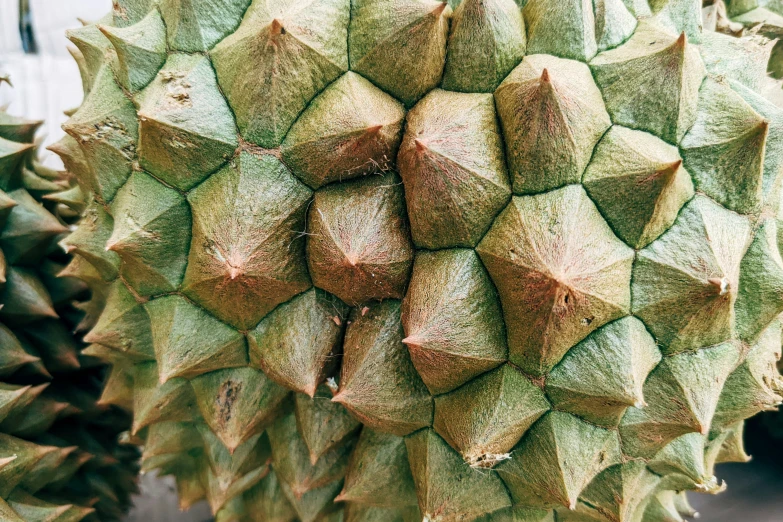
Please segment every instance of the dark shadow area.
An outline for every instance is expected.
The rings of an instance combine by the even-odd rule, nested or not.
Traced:
[[[728,487],[727,491],[717,496],[694,494],[689,496],[694,507],[701,514],[699,521],[710,522],[783,522],[783,439],[772,438],[765,424],[765,419],[761,416],[748,421],[745,439],[747,453],[753,457],[748,464],[725,464],[718,466],[716,473],[720,480],[724,480]],[[771,415],[783,415],[783,413],[776,413]]]

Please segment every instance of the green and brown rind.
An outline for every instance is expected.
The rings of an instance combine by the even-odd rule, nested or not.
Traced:
[[[60,150],[94,198],[84,228],[65,242],[109,284],[106,309],[87,338],[94,352],[115,365],[104,398],[134,408],[133,436],[144,441],[144,469],[175,475],[183,508],[205,497],[219,521],[660,522],[692,515],[682,491],[719,492],[714,464],[747,459],[740,444],[743,419],[780,402],[780,379],[773,365],[780,353],[781,263],[776,240],[783,160],[781,110],[764,97],[762,68],[733,77],[724,62],[752,52],[700,29],[701,5],[679,0],[465,0],[191,1],[118,0],[98,32],[87,25],[79,39],[87,99],[68,124]]]

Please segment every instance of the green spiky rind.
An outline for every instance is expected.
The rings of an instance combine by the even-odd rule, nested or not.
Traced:
[[[643,387],[649,373],[660,363],[661,355],[653,338],[647,331],[643,323],[636,318],[626,317],[603,327],[572,348],[548,376],[545,390],[557,409],[572,413],[598,425],[611,427],[617,426],[628,407],[645,405]]]
[[[491,471],[485,472],[466,466],[462,458],[439,436],[432,429],[421,430],[406,439],[406,446],[413,479],[417,487],[418,502],[419,508],[425,520],[435,517],[451,518],[458,517],[474,518],[511,506],[510,496],[497,474]],[[475,502],[474,495],[478,495],[482,502]]]
[[[87,319],[75,305],[83,306],[90,294],[87,284],[71,277],[57,278],[70,259],[57,244],[85,206],[83,194],[68,174],[43,167],[35,158],[31,142],[40,122],[13,117],[0,110],[1,155],[0,174],[4,191],[0,191],[0,388],[0,511],[6,520],[36,520],[91,521],[120,519],[128,508],[135,485],[137,450],[118,442],[119,433],[130,425],[126,412],[100,402],[102,380],[106,368],[87,355],[74,330]]]
[[[411,232],[414,243],[420,248],[435,249],[458,246],[473,247],[486,232],[492,220],[509,201],[510,189],[503,156],[503,146],[492,97],[487,94],[470,94],[433,90],[408,113],[405,135],[397,161],[405,188],[407,210],[412,226]]]
[[[112,71],[108,65],[104,65],[97,73],[93,87],[78,110],[63,126],[66,133],[78,142],[85,159],[90,164],[93,172],[99,172],[97,179],[99,186],[95,188],[97,195],[107,202],[111,200],[130,174],[137,147],[139,125],[134,107],[114,80]]]
[[[548,55],[527,55],[495,91],[495,99],[507,146],[507,156],[513,189],[516,194],[541,192],[579,182],[592,154],[592,149],[612,123],[606,111],[601,94],[595,83],[588,67],[581,63]]]
[[[676,223],[658,239],[640,251],[635,266],[632,286],[634,314],[644,321],[666,354],[712,345],[735,336],[734,304],[738,290],[739,267],[750,235],[750,224],[748,218],[733,213],[702,196],[696,196],[682,211]],[[689,241],[690,247],[687,260],[682,257],[681,241]],[[665,310],[678,310],[673,315]],[[676,309],[671,306],[673,302],[677,303]]]
[[[182,285],[183,293],[220,319],[237,327],[247,329],[255,327],[264,316],[277,306],[310,287],[304,253],[305,241],[298,233],[304,229],[304,219],[311,191],[297,180],[276,157],[269,155],[257,156],[243,151],[233,164],[222,169],[188,194],[193,220],[193,231],[187,267]]]
[[[338,394],[332,399],[342,404],[366,426],[398,435],[406,435],[418,429],[432,425],[433,401],[424,383],[418,374],[402,341],[404,336],[400,316],[400,301],[387,300],[351,313],[343,346],[344,352]],[[366,389],[374,390],[372,394],[364,393]]]
[[[413,261],[413,253],[405,211],[404,192],[397,176],[391,172],[324,188],[315,194],[307,225],[308,234],[307,249],[308,267],[314,285],[335,295],[347,304],[356,305],[375,300],[403,298]]]
[[[444,67],[451,10],[446,3],[433,0],[416,0],[407,2],[406,10],[398,11],[399,7],[393,0],[360,0],[351,3],[350,24],[348,33],[349,43],[350,68],[368,79],[397,98],[409,107],[440,82]]]
[[[281,147],[282,157],[293,173],[314,190],[332,182],[345,180],[388,169],[393,162],[400,142],[405,112],[401,104],[356,73],[347,72],[315,98],[289,131]]]
[[[515,197],[512,202],[500,215],[476,249],[498,289],[508,332],[510,360],[532,375],[543,375],[555,366],[570,348],[600,326],[625,315],[630,307],[630,291],[617,281],[630,281],[633,251],[615,237],[581,186],[572,185],[537,196]],[[565,241],[573,241],[573,248],[552,248]],[[584,279],[578,275],[583,269],[592,276]]]
[[[454,10],[448,44],[448,51],[442,83],[443,89],[460,92],[492,92],[524,55],[526,46],[526,32],[522,13],[513,0],[465,0]]]
[[[592,160],[583,177],[582,181],[588,193],[617,235],[635,249],[644,247],[673,225],[682,206],[694,196],[694,188],[690,175],[682,166],[682,161],[676,148],[649,134],[614,125],[605,135],[594,151]]]
[[[311,289],[274,310],[249,334],[250,358],[254,367],[261,369],[275,381],[288,388],[313,397],[319,384],[333,372],[336,354],[345,329],[345,320],[347,316],[347,307],[336,298],[318,289]]]
[[[486,271],[474,251],[461,249],[418,253],[402,310],[402,321],[406,336],[402,341],[407,347],[414,365],[432,394],[438,394],[450,391],[504,362],[508,357],[505,329],[499,320],[502,313],[497,295]],[[464,301],[474,302],[473,309],[465,310]]]
[[[525,431],[514,425],[508,430],[493,422],[489,412],[501,411],[506,398],[516,397],[517,391],[530,390],[530,397],[538,397],[542,411],[553,399],[556,387],[572,384],[565,374],[573,345],[589,344],[598,338],[603,329],[636,320],[621,319],[634,309],[640,291],[636,286],[633,293],[633,306],[627,292],[620,295],[618,288],[630,286],[632,264],[639,268],[633,252],[623,242],[635,248],[651,248],[656,244],[665,251],[663,238],[681,222],[691,219],[687,210],[696,202],[687,203],[694,191],[686,184],[692,174],[679,165],[671,203],[664,205],[660,217],[653,212],[637,219],[636,233],[618,238],[619,223],[627,209],[615,212],[619,217],[612,222],[606,203],[599,204],[598,191],[587,192],[572,186],[583,181],[584,172],[589,170],[596,146],[613,123],[626,125],[633,132],[646,131],[658,137],[652,150],[665,150],[664,157],[670,167],[679,157],[671,147],[691,128],[692,109],[698,96],[693,96],[694,84],[701,83],[700,61],[692,57],[696,48],[675,35],[685,32],[690,42],[698,42],[699,34],[695,33],[698,9],[693,1],[603,1],[554,17],[564,27],[588,27],[585,21],[594,20],[593,37],[574,40],[555,57],[545,59],[562,61],[591,49],[601,54],[592,59],[595,73],[606,54],[616,52],[628,58],[629,44],[653,33],[664,36],[664,48],[678,73],[652,78],[672,80],[662,87],[640,73],[634,88],[625,92],[626,97],[606,97],[609,115],[615,118],[621,109],[637,115],[640,121],[653,123],[650,128],[609,119],[604,108],[603,94],[596,89],[590,74],[576,82],[579,88],[593,84],[595,103],[589,103],[596,124],[584,134],[584,128],[576,128],[585,122],[574,117],[575,123],[562,126],[561,136],[568,143],[575,131],[581,145],[572,148],[572,158],[577,158],[568,165],[568,173],[563,179],[544,180],[544,186],[519,188],[516,177],[528,177],[532,173],[526,170],[512,171],[515,193],[528,194],[518,199],[539,198],[552,200],[545,206],[546,213],[527,212],[521,221],[525,226],[537,220],[541,242],[538,250],[556,257],[566,251],[591,260],[605,261],[594,244],[611,245],[605,250],[616,256],[617,263],[597,267],[586,260],[575,273],[570,259],[560,258],[561,263],[546,263],[527,270],[531,275],[530,289],[550,284],[556,291],[543,293],[545,304],[540,311],[546,321],[561,321],[564,303],[584,310],[585,299],[612,302],[611,312],[597,319],[593,313],[595,301],[584,316],[570,317],[566,309],[566,319],[573,319],[573,338],[562,342],[561,352],[530,364],[512,353],[512,365],[504,364],[502,328],[494,329],[500,316],[495,292],[490,287],[496,286],[501,308],[505,312],[519,299],[503,293],[504,276],[490,268],[492,255],[518,254],[520,249],[498,240],[493,253],[479,247],[479,258],[474,253],[471,268],[486,264],[487,272],[469,270],[467,279],[477,286],[470,296],[462,299],[464,318],[454,304],[454,312],[445,313],[450,307],[443,308],[441,323],[478,325],[475,334],[466,334],[464,328],[458,328],[465,337],[481,338],[484,326],[491,330],[491,345],[497,352],[491,362],[467,377],[449,374],[450,364],[429,364],[444,380],[453,379],[442,388],[428,387],[435,379],[423,379],[425,366],[420,356],[417,362],[416,345],[408,338],[400,297],[405,304],[430,301],[415,298],[414,285],[409,285],[410,267],[416,249],[411,248],[406,225],[388,225],[396,220],[411,221],[414,245],[441,249],[444,247],[473,247],[500,222],[495,217],[513,211],[515,202],[508,203],[508,182],[502,183],[492,200],[474,196],[471,204],[456,205],[453,219],[416,238],[416,228],[422,219],[410,212],[407,220],[404,206],[394,201],[395,210],[384,215],[386,196],[369,195],[335,206],[336,198],[319,207],[311,200],[312,192],[303,186],[315,190],[317,200],[320,195],[353,193],[348,188],[362,186],[398,193],[397,198],[408,206],[415,196],[413,180],[431,180],[421,163],[410,162],[407,168],[402,168],[401,154],[395,154],[400,130],[405,125],[409,152],[424,145],[412,123],[412,116],[403,123],[401,106],[412,107],[439,84],[443,72],[447,77],[451,62],[481,73],[487,92],[503,79],[499,67],[511,69],[523,58],[520,55],[501,66],[489,56],[466,53],[449,55],[446,44],[450,24],[456,28],[457,20],[446,4],[427,0],[405,0],[392,3],[378,0],[353,5],[353,12],[347,17],[351,2],[334,0],[314,7],[305,1],[289,0],[273,8],[278,10],[272,13],[263,2],[254,1],[243,20],[230,12],[219,23],[231,34],[215,50],[204,46],[205,54],[192,57],[192,60],[210,60],[217,70],[218,87],[209,90],[225,94],[237,121],[240,137],[232,130],[237,145],[221,159],[211,159],[205,174],[196,172],[197,181],[186,180],[182,186],[165,177],[171,174],[168,167],[151,173],[165,189],[160,192],[185,197],[194,209],[192,242],[190,233],[173,234],[179,242],[177,247],[161,249],[161,255],[152,254],[152,241],[138,243],[140,252],[148,252],[148,259],[159,258],[162,264],[176,259],[182,264],[182,245],[190,243],[186,273],[193,270],[197,262],[215,263],[200,272],[186,275],[184,285],[178,280],[178,272],[172,268],[167,284],[139,292],[139,282],[153,279],[140,274],[135,282],[124,276],[131,263],[121,259],[119,270],[127,300],[124,308],[113,305],[115,318],[131,312],[137,316],[126,324],[137,324],[147,347],[136,354],[126,344],[128,329],[124,335],[121,320],[113,335],[115,348],[93,348],[90,352],[106,359],[119,361],[123,346],[134,362],[151,365],[152,336],[145,325],[145,302],[150,304],[176,296],[159,296],[160,293],[187,294],[190,304],[205,313],[199,323],[218,324],[212,318],[248,337],[249,362],[237,368],[223,368],[185,379],[175,377],[161,386],[158,367],[148,368],[146,377],[140,376],[139,421],[134,439],[146,438],[166,415],[196,423],[195,438],[203,440],[201,447],[184,438],[180,451],[173,445],[166,454],[148,455],[146,469],[158,467],[177,476],[184,507],[205,495],[223,520],[252,520],[253,508],[249,507],[252,496],[261,510],[259,501],[264,495],[274,495],[284,501],[279,503],[281,516],[321,522],[372,520],[421,520],[425,515],[439,522],[449,522],[462,516],[461,505],[467,505],[464,512],[483,511],[485,507],[475,508],[475,494],[464,495],[450,472],[427,471],[427,485],[419,480],[419,497],[432,513],[417,513],[418,509],[370,505],[367,490],[353,490],[362,500],[350,500],[351,489],[343,486],[341,473],[335,471],[334,480],[304,493],[300,483],[291,479],[291,462],[285,457],[270,466],[280,468],[287,479],[268,491],[258,485],[270,477],[269,463],[225,460],[219,470],[213,465],[234,450],[238,453],[281,415],[289,416],[295,411],[294,433],[302,440],[295,467],[305,477],[325,465],[322,461],[335,448],[354,443],[357,420],[379,431],[397,433],[398,444],[404,444],[406,434],[409,441],[420,436],[424,428],[454,458],[454,469],[465,469],[465,456],[459,452],[476,445],[469,435],[470,429],[460,429],[460,421],[439,421],[433,431],[432,426],[441,411],[441,418],[466,419],[472,412],[479,412],[476,429],[485,424],[491,428],[483,431],[496,446],[480,454],[506,458],[499,451],[509,445],[517,448],[554,414],[570,415],[574,426],[584,425],[613,436],[620,421],[620,431],[633,432],[633,418],[623,424],[622,417],[628,417],[634,409],[653,409],[665,422],[667,415],[711,417],[701,410],[709,410],[714,402],[720,402],[712,393],[703,402],[678,399],[686,408],[697,412],[667,410],[653,392],[653,402],[646,389],[636,390],[649,372],[658,363],[658,370],[678,358],[713,351],[705,345],[731,340],[739,341],[741,329],[754,330],[744,319],[740,322],[740,305],[734,303],[743,288],[751,289],[760,276],[751,275],[752,282],[740,283],[742,259],[746,266],[760,266],[759,273],[763,272],[765,263],[754,260],[752,264],[747,254],[751,238],[758,238],[757,217],[735,219],[732,213],[708,213],[699,207],[705,222],[707,217],[717,218],[718,223],[708,227],[697,224],[673,242],[689,246],[681,248],[688,252],[695,245],[710,244],[721,252],[714,253],[721,270],[698,274],[696,286],[715,291],[730,303],[719,311],[731,324],[713,339],[709,336],[716,323],[698,320],[686,328],[686,343],[672,343],[671,340],[660,344],[664,362],[657,363],[661,353],[650,342],[650,333],[657,337],[664,330],[652,314],[643,319],[650,333],[644,332],[644,328],[628,329],[632,333],[614,332],[636,340],[631,342],[626,362],[607,369],[606,381],[627,384],[618,375],[630,372],[634,393],[627,393],[618,386],[605,392],[618,402],[608,415],[599,399],[577,401],[567,412],[545,413]],[[350,273],[354,268],[336,263],[325,263],[319,277],[309,277],[313,263],[323,263],[323,255],[311,252],[305,245],[325,242],[340,246],[331,250],[350,254],[351,240],[370,237],[376,245],[395,242],[389,240],[402,231],[407,248],[392,247],[395,251],[404,250],[402,269],[397,288],[391,293],[381,287],[380,293],[395,300],[385,299],[381,304],[374,302],[378,296],[366,297],[373,288],[360,284],[356,296],[334,283],[349,280],[338,273]],[[499,180],[506,176],[502,159],[497,161],[499,149],[510,162],[515,151],[510,142],[502,112],[498,110],[501,125],[487,133],[495,111],[483,100],[482,111],[462,115],[454,103],[445,103],[429,112],[432,129],[441,130],[462,117],[461,133],[451,133],[451,152],[463,150],[471,154],[461,156],[475,161],[490,158],[493,173]],[[601,518],[591,508],[603,498],[605,514],[617,509],[613,496],[597,495],[612,488],[604,482],[586,494],[588,484],[582,482],[600,474],[603,464],[584,468],[580,478],[569,478],[568,493],[555,495],[559,499],[538,500],[539,493],[525,493],[537,507],[563,505],[565,496],[569,506],[575,500],[575,512],[559,507],[556,516],[551,509],[505,508],[480,515],[487,520],[528,520],[558,519],[581,521]],[[634,500],[615,488],[616,498],[628,498],[627,512],[642,520],[653,518],[661,506],[672,514],[686,511],[682,506],[674,505],[677,498],[666,491],[699,486],[697,474],[680,465],[676,474],[673,466],[656,491],[641,490]],[[736,429],[709,425],[712,431],[705,442],[704,470],[709,470],[721,451],[726,459],[738,458]],[[738,381],[751,382],[762,374],[755,365],[749,381],[738,370],[756,360],[744,357],[750,346],[731,342],[734,358],[728,355],[710,360],[722,388],[723,375],[736,373]],[[774,211],[777,197],[777,153],[773,138],[767,141],[762,171],[762,197],[758,208]],[[729,78],[729,87],[757,113],[770,121],[770,136],[777,132],[774,128],[776,112],[754,93],[744,92],[740,79]],[[116,196],[101,194],[101,185],[95,173],[102,169],[86,167],[72,152],[69,159],[93,185],[84,192],[97,192],[99,203],[111,203]],[[216,189],[210,182],[230,169],[246,170],[246,183],[235,190]],[[359,86],[359,90],[386,101],[377,111],[373,102],[362,107],[336,88],[350,84]],[[430,290],[459,303],[460,277],[451,285],[438,283],[435,276],[423,275]],[[673,436],[669,433],[646,450],[645,458],[671,463],[673,459],[661,453],[662,440],[697,439],[693,432]],[[129,390],[129,372],[119,364],[106,399],[120,401],[121,390]],[[661,387],[700,388],[700,384],[692,384],[684,370],[655,378]],[[257,376],[262,385],[254,391],[269,395],[270,401],[256,410],[249,405],[259,400],[247,392],[235,394],[233,390],[250,389],[243,383]],[[115,23],[127,26],[150,14],[143,2],[122,2],[129,14],[127,20]],[[247,189],[266,176],[275,180],[270,186],[283,187],[284,197],[272,190],[259,199],[255,189]],[[521,385],[504,389],[481,386],[500,373],[507,373],[512,381]],[[440,513],[426,491],[448,498],[450,513],[440,520],[434,517]],[[371,162],[375,167],[361,172],[372,176],[356,182],[343,181],[352,177],[354,163],[364,165]],[[582,295],[559,291],[583,286],[603,277],[612,283],[585,290]],[[242,292],[251,288],[246,279],[256,278],[268,286],[243,301]],[[470,236],[453,233],[449,224],[455,222],[479,223],[470,227]],[[120,211],[115,203],[103,208],[110,213],[135,218],[129,202]],[[735,407],[726,408],[727,421],[748,411],[740,399]],[[660,281],[666,275],[660,262],[647,268],[650,276]],[[352,466],[347,452],[335,462],[335,469],[348,469],[349,478]],[[388,485],[389,475],[376,470],[364,478]],[[724,231],[736,226],[740,232],[736,245],[722,237]],[[484,33],[502,36],[504,27],[474,25]],[[277,270],[283,265],[300,273],[292,279],[280,278]],[[188,230],[184,220],[187,211],[179,214],[184,219],[160,229]],[[496,469],[522,459],[522,455],[511,451],[511,459],[497,462]],[[624,446],[626,463],[634,446],[644,446],[646,443],[633,440]],[[467,14],[470,2],[448,2],[451,7]],[[524,18],[532,13],[531,2],[517,2]],[[346,495],[345,505],[330,502],[341,487]],[[168,20],[187,12],[170,3]],[[141,96],[125,90],[123,93],[139,109]],[[329,221],[329,234],[312,225],[314,220]],[[624,72],[625,79],[632,68],[627,65],[631,62],[620,60],[616,70]],[[191,28],[211,23],[207,18],[191,21],[182,18]],[[248,264],[253,265],[258,259],[271,262],[268,265],[256,264],[251,266],[252,277],[244,279]],[[653,89],[655,96],[628,96],[627,93]],[[562,335],[562,327],[540,336],[547,340]],[[140,171],[137,152],[131,153],[131,170]],[[641,52],[640,61],[655,64],[646,49]],[[494,309],[494,320],[470,318],[482,317],[485,310]],[[158,144],[164,159],[173,142]],[[356,114],[369,110],[378,123],[371,118],[362,120]],[[564,216],[579,216],[572,224],[563,227]],[[301,392],[291,401],[285,400],[286,390]],[[569,98],[558,91],[555,101],[579,99],[579,95]],[[454,172],[453,166],[438,171],[447,179]],[[480,100],[475,93],[445,93]],[[512,49],[518,49],[520,33],[513,33]],[[638,24],[630,16],[649,16],[653,18]],[[613,463],[619,462],[612,448],[605,456]],[[232,411],[227,423],[221,425],[222,412]],[[548,80],[557,88],[557,79],[547,69]],[[462,76],[463,80],[479,79],[478,72]],[[317,168],[332,167],[337,174],[320,172]],[[198,228],[220,223],[208,233]],[[490,467],[493,461],[472,462],[483,467]],[[541,83],[544,70],[530,80]],[[403,185],[392,171],[400,168]],[[276,211],[272,201],[286,200]],[[606,162],[606,171],[615,167],[612,159]],[[335,401],[320,405],[319,400],[328,400],[331,394]],[[694,449],[690,463],[699,462]],[[326,429],[322,435],[316,428],[322,423]],[[476,214],[459,216],[459,211],[470,211]],[[370,283],[375,270],[366,270]],[[355,155],[340,151],[350,146]],[[167,58],[170,60],[177,56],[175,48]],[[199,202],[195,196],[206,185]],[[508,1],[504,7],[516,16]],[[641,470],[646,462],[635,458]],[[235,238],[250,238],[250,245]],[[502,479],[493,469],[488,475]],[[708,67],[718,66],[705,57]],[[391,154],[387,162],[376,159]],[[608,287],[613,294],[610,297],[602,289]],[[469,195],[470,186],[459,187]],[[656,107],[657,99],[669,100]],[[455,50],[460,38],[452,38]],[[509,340],[514,337],[507,322]],[[110,51],[106,63],[115,59]],[[541,122],[549,123],[545,111]],[[753,259],[768,259],[765,253]],[[535,336],[541,329],[529,328]],[[560,372],[560,382],[551,378]],[[260,227],[252,226],[269,217]],[[165,411],[162,418],[154,407]],[[129,222],[115,223],[118,229]],[[375,229],[384,231],[372,238]],[[396,103],[388,96],[397,97],[401,104]],[[547,300],[553,295],[563,301]],[[642,196],[646,203],[654,196]],[[764,319],[758,319],[758,326],[763,327]],[[173,90],[182,99],[179,87]],[[176,381],[177,386],[168,388],[170,382]],[[390,135],[384,136],[385,123]],[[742,305],[753,316],[752,308]],[[741,334],[746,341],[752,334]],[[514,113],[513,105],[505,116]],[[340,298],[354,309],[350,311]],[[196,347],[196,339],[187,340]],[[302,130],[297,141],[292,138]],[[479,311],[472,306],[479,301]],[[775,354],[765,355],[765,362]],[[645,231],[648,222],[655,224]],[[457,242],[453,238],[468,237]],[[367,70],[358,70],[356,63]],[[438,197],[429,205],[438,204]],[[489,2],[474,3],[488,6]]]
[[[647,22],[641,22],[631,38],[621,46],[601,53],[590,62],[590,66],[606,102],[607,109],[614,123],[649,132],[670,143],[678,143],[696,120],[699,88],[705,75],[705,69],[696,47],[688,42],[684,32],[679,37]],[[636,95],[640,91],[646,92],[649,96],[640,97]]]
[[[534,425],[511,454],[511,459],[497,465],[498,473],[509,489],[514,503],[534,507],[554,508],[561,505],[571,509],[575,508],[580,493],[602,470],[621,461],[620,442],[617,432],[592,426],[567,413],[554,411],[543,417],[542,421]]]
[[[305,0],[294,0],[271,8],[260,2],[253,2],[235,32],[223,40],[210,52],[219,82],[237,118],[237,124],[246,140],[268,148],[278,146],[309,100],[348,69],[347,32],[349,17],[349,3],[341,0],[331,0],[314,4]],[[256,104],[259,99],[269,100],[264,105]]]
[[[154,77],[165,61],[166,53],[166,28],[159,11],[154,9],[143,19],[133,25],[122,27],[99,26],[100,31],[105,35],[114,48],[117,58],[114,66],[117,77],[121,85],[128,91],[135,92],[146,86]]]

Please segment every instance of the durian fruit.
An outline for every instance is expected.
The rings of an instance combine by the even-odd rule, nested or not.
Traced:
[[[715,463],[748,460],[741,444],[743,420],[782,401],[775,362],[780,354],[783,266],[777,243],[783,160],[783,112],[761,94],[766,64],[741,63],[745,48],[702,30],[699,0],[278,0],[117,0],[112,14],[70,34],[88,96],[64,127],[69,136],[58,148],[93,198],[80,228],[63,242],[108,285],[105,309],[87,337],[91,352],[114,364],[103,398],[134,409],[131,437],[143,443],[143,468],[175,476],[183,509],[206,497],[218,521],[661,522],[692,516],[683,491],[721,492]],[[768,60],[769,47],[760,47],[755,59]]]
[[[135,447],[119,442],[121,432],[131,427],[128,413],[99,401],[107,368],[97,358],[85,356],[74,329],[91,325],[80,306],[90,295],[85,283],[73,277],[58,277],[71,259],[57,245],[83,210],[83,193],[68,175],[45,167],[35,160],[33,137],[41,122],[21,119],[0,111],[0,520],[11,522],[119,520],[130,505],[130,495],[136,491],[139,452]]]

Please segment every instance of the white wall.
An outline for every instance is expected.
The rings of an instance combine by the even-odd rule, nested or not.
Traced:
[[[0,75],[9,75],[15,88],[0,85],[0,106],[8,106],[8,113],[46,121],[39,134],[45,146],[60,139],[63,133],[60,127],[66,118],[62,112],[80,105],[82,98],[81,81],[78,70],[66,47],[70,44],[64,36],[66,29],[81,26],[77,18],[88,20],[98,19],[111,9],[111,0],[31,0],[31,11],[34,30],[40,53],[34,55],[23,54],[18,28],[18,0],[0,0]],[[41,154],[46,163],[59,168],[61,164],[56,156],[42,149]]]

